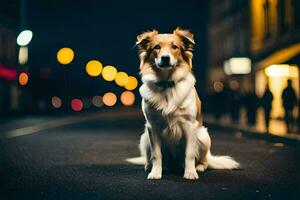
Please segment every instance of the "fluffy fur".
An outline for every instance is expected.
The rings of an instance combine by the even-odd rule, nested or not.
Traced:
[[[159,34],[156,30],[143,33],[137,37],[137,45],[140,55],[140,71],[143,83],[139,90],[142,97],[142,109],[146,120],[145,131],[140,140],[140,151],[143,158],[146,162],[145,169],[150,171],[147,179],[160,179],[162,175],[163,166],[172,169],[177,169],[184,168],[184,179],[198,179],[197,171],[202,173],[208,167],[215,169],[235,169],[239,167],[238,163],[228,156],[214,156],[210,153],[211,141],[206,128],[202,125],[201,102],[195,88],[195,78],[192,72],[192,62],[194,42],[193,34],[191,32],[177,28],[172,34]],[[164,81],[171,82],[173,85],[169,87],[163,87],[160,83]]]

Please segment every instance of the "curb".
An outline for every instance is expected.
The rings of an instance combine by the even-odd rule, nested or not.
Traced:
[[[255,139],[260,139],[275,143],[282,143],[292,145],[300,145],[300,139],[281,136],[265,133],[258,132],[249,130],[241,129],[243,128],[232,127],[221,125],[215,123],[207,122],[205,120],[204,124],[208,127],[213,129],[220,130],[226,132],[226,131],[230,133],[231,132],[241,132],[244,137]]]

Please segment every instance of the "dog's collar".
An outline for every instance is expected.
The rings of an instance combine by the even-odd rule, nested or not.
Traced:
[[[160,82],[156,82],[155,85],[161,88],[165,89],[170,88],[175,86],[175,82],[173,81],[158,81]]]

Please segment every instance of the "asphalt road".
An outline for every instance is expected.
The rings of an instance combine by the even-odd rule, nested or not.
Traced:
[[[227,154],[232,156],[242,164],[243,170],[209,170],[199,175],[199,181],[187,181],[182,179],[182,174],[163,173],[163,180],[151,181],[146,179],[147,175],[142,166],[133,165],[125,162],[126,158],[138,156],[138,144],[139,136],[143,130],[143,119],[139,117],[130,117],[118,116],[110,119],[94,118],[86,120],[78,120],[73,123],[43,129],[31,134],[9,138],[1,138],[0,143],[0,199],[80,199],[197,199],[300,199],[300,147],[288,144],[274,143],[268,141],[245,138],[237,134],[218,131],[210,129],[213,145],[212,152],[216,154]],[[1,130],[1,134],[5,134],[5,130]]]

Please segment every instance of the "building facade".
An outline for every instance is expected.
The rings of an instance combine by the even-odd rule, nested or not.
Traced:
[[[238,81],[242,91],[246,91],[254,84],[256,92],[260,97],[263,93],[268,82],[274,97],[272,115],[273,118],[283,118],[284,112],[282,107],[281,96],[282,91],[286,86],[287,79],[291,79],[299,98],[299,92],[300,38],[300,12],[300,1],[294,0],[212,0],[210,6],[209,39],[208,74],[208,85],[212,86],[214,82],[218,81],[229,82],[233,80]],[[235,57],[245,57],[251,59],[251,72],[244,74],[228,74],[224,68],[224,63],[229,59]]]
[[[17,1],[11,1],[7,2],[2,2],[0,10],[0,116],[5,116],[9,113],[16,111],[18,108],[18,95],[17,76],[17,72],[16,65],[17,67],[16,42],[16,38],[18,23],[18,8]]]
[[[283,90],[287,84],[287,79],[292,79],[292,84],[299,97],[299,90],[300,42],[300,16],[299,12],[300,6],[300,2],[296,0],[253,0],[250,2],[251,20],[251,41],[250,46],[252,59],[254,62],[254,67],[256,86],[256,91],[260,96],[264,92],[265,86],[268,83],[274,96],[272,116],[276,118],[280,118],[284,115],[284,111],[282,107],[281,95]]]
[[[212,0],[210,4],[210,19],[208,33],[209,40],[208,51],[208,83],[209,90],[211,90],[214,82],[219,81],[229,81],[229,79],[237,79],[241,82],[248,80],[250,76],[244,76],[232,75],[231,77],[227,76],[225,72],[223,67],[225,61],[233,57],[249,57],[250,53],[250,15],[249,4],[247,0]]]

